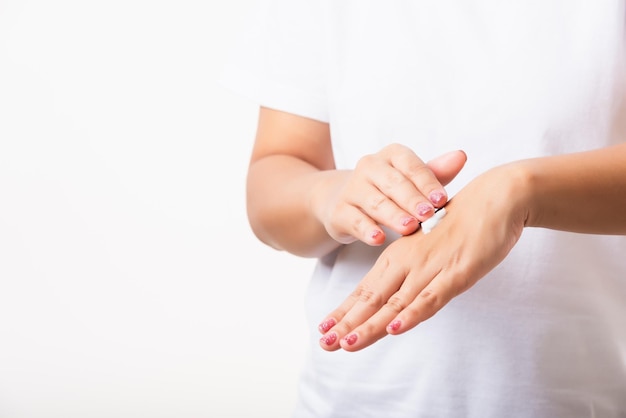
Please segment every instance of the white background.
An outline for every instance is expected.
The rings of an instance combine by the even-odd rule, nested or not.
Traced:
[[[244,178],[256,123],[256,105],[230,93],[217,84],[227,52],[235,39],[252,0],[123,0],[89,1],[0,0],[0,418],[78,417],[287,417],[294,403],[296,378],[304,353],[306,333],[303,315],[303,293],[314,262],[277,252],[256,241],[245,219]]]

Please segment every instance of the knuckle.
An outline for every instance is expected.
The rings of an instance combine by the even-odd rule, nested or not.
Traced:
[[[389,198],[382,194],[376,194],[376,195],[369,198],[368,205],[368,209],[371,211],[377,211],[389,201]]]
[[[421,301],[422,306],[424,306],[430,311],[437,309],[441,304],[441,299],[439,294],[434,289],[430,288],[426,288],[421,292],[419,296]]]
[[[430,178],[434,178],[434,175],[431,170],[426,164],[416,161],[412,162],[411,161],[410,167],[409,169],[413,176],[423,178],[425,177]]]
[[[359,233],[363,227],[364,221],[364,219],[360,217],[359,217],[352,220],[351,227],[353,233]]]
[[[398,295],[394,295],[389,299],[385,305],[386,307],[396,313],[399,313],[403,311],[407,306],[407,304],[402,297]]]
[[[351,235],[358,238],[359,237],[364,240],[368,238],[370,233],[373,226],[371,222],[369,222],[369,218],[359,217],[358,219],[354,219],[351,225]]]
[[[453,255],[452,259],[447,266],[441,270],[445,271],[451,278],[448,291],[451,295],[457,295],[472,287],[475,281],[471,272],[476,270],[477,266],[475,263],[469,262],[463,258],[461,252]],[[481,264],[480,266],[481,270],[483,267]]]
[[[391,188],[399,184],[401,184],[409,180],[399,171],[394,170],[390,170],[387,174],[386,172],[385,181],[385,185],[387,188]]]
[[[399,153],[404,151],[407,149],[404,145],[397,143],[391,143],[384,147],[383,150],[388,153],[393,154]]]
[[[379,257],[377,263],[380,267],[382,271],[387,271],[385,270],[389,269],[392,264],[391,260],[387,252],[383,252]]]
[[[324,222],[325,228],[329,235],[339,242],[348,243],[355,241],[359,237],[366,235],[371,224],[370,218],[365,214],[360,211],[346,205],[338,205],[328,213],[327,217]]]
[[[355,329],[356,325],[352,319],[348,318],[343,318],[338,328],[340,330],[340,334],[346,334]]]
[[[403,315],[405,315],[412,320],[416,320],[415,319],[420,317],[420,313],[422,312],[418,307],[413,305],[408,305],[404,311]]]
[[[362,156],[357,162],[355,167],[356,167],[357,171],[370,166],[373,164],[377,157],[373,154],[369,154]]]
[[[348,231],[352,228],[358,227],[363,221],[362,217],[351,218],[349,213],[337,207],[329,216],[327,221],[327,225],[329,229],[336,231]],[[347,221],[351,221],[348,223]]]
[[[357,297],[358,301],[367,305],[374,308],[378,308],[383,305],[384,302],[382,296],[378,293],[369,289],[363,287],[358,290]]]
[[[366,322],[359,327],[359,333],[364,336],[372,337],[373,336],[377,336],[380,332],[380,327],[372,323],[368,322]]]

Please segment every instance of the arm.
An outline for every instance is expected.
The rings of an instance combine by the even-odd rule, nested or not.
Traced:
[[[468,289],[503,260],[516,243],[525,227],[539,227],[583,233],[608,234],[626,234],[626,143],[598,150],[565,155],[525,160],[494,168],[476,178],[451,199],[447,206],[448,214],[428,236],[417,234],[397,240],[386,249],[356,289],[320,326],[323,336],[320,342],[322,348],[332,351],[341,348],[351,351],[360,350],[389,334],[401,334],[432,316],[454,297]]]
[[[527,226],[547,228],[574,232],[600,234],[626,234],[626,142],[618,145],[597,150],[559,156],[533,159],[520,162],[520,168],[527,173],[528,181],[526,186],[529,196]]]
[[[261,107],[256,137],[247,175],[247,206],[248,218],[253,231],[261,241],[277,249],[289,251],[299,255],[312,256],[325,254],[340,245],[330,237],[322,224],[311,214],[310,190],[321,182],[332,183],[341,174],[334,171],[335,166],[331,148],[329,126],[325,123]]]
[[[448,200],[442,187],[454,178],[465,162],[465,154],[459,151],[446,154],[426,164],[407,148],[399,145],[393,145],[362,159],[354,170],[336,170],[331,145],[330,130],[328,124],[287,113],[261,107],[255,143],[250,162],[247,180],[247,203],[248,217],[253,231],[260,240],[275,248],[303,256],[321,256],[344,244],[352,242],[358,239],[371,245],[380,245],[386,240],[380,225],[384,225],[403,235],[411,234],[419,228],[419,222],[432,216],[435,207],[442,206]]]

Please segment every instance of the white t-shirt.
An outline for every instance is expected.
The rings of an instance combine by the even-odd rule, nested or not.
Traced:
[[[419,0],[270,0],[262,3],[250,36],[227,73],[227,84],[262,105],[329,122],[337,168],[352,168],[361,156],[378,151],[391,141],[405,144],[426,160],[453,149],[464,149],[469,156],[465,168],[448,188],[451,196],[477,175],[494,166],[518,159],[600,148],[626,140],[626,132],[618,132],[618,119],[624,120],[626,91],[626,8],[623,0],[494,1],[484,0],[423,1]],[[587,235],[528,228],[507,258],[497,268],[429,320],[401,336],[387,337],[359,353],[327,352],[318,347],[317,324],[349,294],[374,263],[382,248],[357,243],[345,246],[319,261],[308,291],[306,308],[311,331],[309,359],[302,376],[295,417],[375,417],[379,418],[626,417],[626,237]]]

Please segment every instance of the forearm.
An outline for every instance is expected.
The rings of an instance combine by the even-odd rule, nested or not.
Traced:
[[[274,248],[305,257],[321,257],[341,245],[329,236],[323,225],[315,215],[313,208],[313,192],[333,187],[346,173],[335,170],[321,170],[297,158],[286,155],[270,155],[254,162],[250,165],[247,182],[247,202],[248,218],[253,231],[260,240]]]
[[[525,175],[528,200],[528,215],[525,226],[539,227],[583,233],[602,234],[626,234],[626,143],[597,150],[551,157],[538,158],[522,161],[518,163]]]

